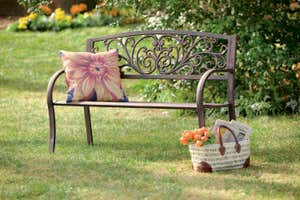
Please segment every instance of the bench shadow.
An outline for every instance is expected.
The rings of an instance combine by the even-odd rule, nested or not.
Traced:
[[[189,158],[188,150],[186,146],[181,146],[176,144],[168,143],[158,143],[158,144],[147,142],[135,142],[113,141],[94,141],[94,145],[88,145],[84,137],[80,140],[74,139],[68,139],[64,138],[58,139],[56,143],[56,147],[54,155],[64,153],[72,154],[76,154],[80,151],[84,150],[83,151],[88,154],[92,154],[96,151],[103,153],[107,153],[108,152],[113,154],[117,157],[127,157],[133,155],[137,160],[152,161],[150,162],[158,161],[167,162],[169,161],[184,160]],[[3,149],[7,147],[7,149],[17,149],[21,147],[24,149],[28,149],[24,151],[30,151],[30,149],[36,149],[35,150],[39,149],[48,153],[48,137],[44,139],[21,140],[7,141],[0,141],[0,145]]]
[[[168,143],[152,144],[154,143],[144,143],[132,142],[124,144],[120,144],[119,142],[97,142],[97,143],[93,145],[93,148],[101,149],[104,151],[109,151],[113,150],[114,153],[120,156],[126,156],[127,154],[134,155],[137,159],[149,161],[153,162],[156,161],[164,161],[162,162],[175,161],[183,160],[190,157],[189,156],[189,155],[187,147],[183,147],[179,145],[175,145]]]
[[[255,196],[273,196],[277,193],[267,194],[271,191],[276,191],[281,194],[288,190],[290,196],[297,196],[299,193],[299,188],[292,184],[278,181],[273,182],[263,179],[258,179],[253,173],[246,173],[251,169],[254,173],[258,168],[213,173],[204,175],[199,173],[193,173],[183,174],[179,173],[173,174],[159,172],[165,170],[164,167],[155,169],[153,168],[148,169],[128,162],[126,157],[116,160],[109,161],[98,157],[94,158],[83,156],[76,157],[69,155],[57,155],[53,154],[45,157],[35,157],[32,155],[25,155],[17,163],[14,157],[2,157],[3,160],[10,159],[1,167],[9,170],[15,170],[15,168],[20,168],[19,173],[24,175],[23,180],[28,179],[26,178],[47,180],[49,182],[60,183],[62,182],[75,185],[84,185],[92,190],[98,191],[100,185],[104,189],[108,189],[113,185],[118,188],[118,192],[127,191],[132,191],[141,190],[145,192],[155,192],[164,197],[164,193],[161,189],[167,185],[176,183],[177,186],[169,187],[164,191],[169,195],[168,199],[175,199],[182,195],[187,196],[194,196],[198,194],[193,192],[202,188],[201,184],[205,184],[205,189],[212,192],[211,197],[220,195],[219,190],[222,194],[225,192],[232,193],[232,191],[250,193],[255,192]],[[194,188],[195,190],[185,190],[183,194],[180,188]],[[145,180],[147,180],[149,188],[145,187]],[[150,188],[155,185],[157,192]],[[267,172],[268,168],[263,168],[262,171]],[[144,183],[141,185],[135,183],[137,182]],[[40,163],[38,166],[33,163]]]

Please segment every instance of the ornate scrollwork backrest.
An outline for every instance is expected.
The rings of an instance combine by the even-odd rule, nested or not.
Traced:
[[[87,46],[87,50],[95,53],[99,51],[108,50],[117,48],[119,50],[120,60],[120,66],[122,73],[129,74],[139,75],[141,78],[154,76],[155,77],[162,76],[166,78],[179,76],[193,79],[197,77],[207,70],[213,68],[219,69],[234,68],[234,62],[231,58],[231,47],[232,36],[199,32],[177,31],[140,31],[138,32],[132,32],[114,35],[88,39]]]

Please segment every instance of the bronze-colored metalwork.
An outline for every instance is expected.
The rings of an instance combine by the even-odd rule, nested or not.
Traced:
[[[97,53],[99,49],[103,50],[118,49],[120,56],[120,67],[125,78],[131,78],[131,75],[136,75],[132,78],[142,77],[140,78],[158,78],[156,77],[171,79],[199,79],[199,75],[209,69],[225,69],[227,65],[228,47],[228,37],[223,35],[205,34],[198,32],[172,31],[149,31],[145,32],[126,33],[109,37],[106,36],[98,38],[89,39],[87,43],[87,51]]]
[[[84,107],[87,137],[87,143],[92,145],[93,141],[89,106],[104,107],[152,108],[175,109],[196,109],[198,113],[199,128],[205,126],[205,109],[212,108],[225,107],[229,107],[229,119],[235,119],[234,90],[234,72],[236,48],[236,35],[232,36],[200,32],[186,31],[177,31],[167,30],[165,31],[143,31],[131,32],[114,35],[103,36],[98,38],[92,38],[87,40],[87,51],[95,53],[116,48],[119,50],[121,78],[128,79],[165,79],[188,80],[199,80],[197,91],[197,98],[195,103],[159,103],[137,102],[92,102],[88,101],[67,103],[62,101],[53,101],[52,97],[53,89],[55,82],[60,75],[64,73],[63,69],[55,73],[51,79],[48,86],[47,99],[50,123],[50,133],[49,152],[54,153],[56,131],[55,128],[55,115],[54,106],[80,106]],[[203,91],[207,80],[226,80],[228,83],[227,96],[228,102],[223,104],[205,103],[203,99]]]

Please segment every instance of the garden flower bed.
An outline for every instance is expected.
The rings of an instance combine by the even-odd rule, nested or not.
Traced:
[[[65,11],[60,8],[53,10],[49,7],[45,5],[41,5],[38,10],[34,12],[30,12],[27,16],[19,18],[17,21],[9,25],[7,29],[11,31],[23,31],[27,30],[34,31],[60,31],[64,29],[70,28],[89,27],[110,25],[113,26],[123,25],[135,23],[140,23],[142,20],[141,16],[137,16],[135,10],[129,7],[124,7],[118,8],[105,6],[105,4],[98,4],[93,10],[87,11],[87,5],[83,3],[78,4],[74,4],[70,9],[70,14],[66,13]]]

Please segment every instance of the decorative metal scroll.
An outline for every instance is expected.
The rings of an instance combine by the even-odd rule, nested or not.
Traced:
[[[99,49],[103,50],[103,46],[107,50],[118,48],[120,56],[120,68],[126,71],[133,71],[136,75],[136,73],[144,75],[195,75],[200,74],[207,70],[212,68],[223,69],[227,67],[228,43],[228,39],[220,39],[213,37],[196,35],[180,34],[144,34],[139,35],[133,35],[118,37],[114,37],[95,42],[92,50],[96,53]]]

